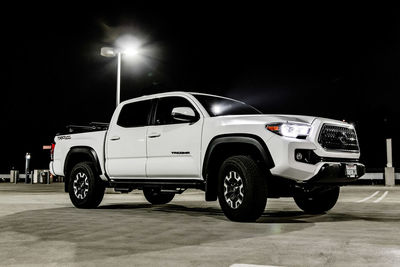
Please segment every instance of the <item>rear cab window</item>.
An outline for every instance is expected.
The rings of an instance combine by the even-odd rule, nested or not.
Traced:
[[[117,125],[126,128],[137,127],[148,126],[149,124],[152,105],[152,100],[145,100],[141,101],[125,104],[122,108],[117,121]]]

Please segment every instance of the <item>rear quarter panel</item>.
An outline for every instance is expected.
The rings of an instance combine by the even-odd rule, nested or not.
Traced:
[[[77,147],[88,147],[93,149],[96,153],[98,157],[103,174],[104,172],[104,143],[106,131],[99,131],[97,132],[93,132],[65,135],[56,136],[54,140],[56,145],[54,150],[53,171],[56,175],[64,176],[64,168],[66,157],[68,153],[72,148]]]

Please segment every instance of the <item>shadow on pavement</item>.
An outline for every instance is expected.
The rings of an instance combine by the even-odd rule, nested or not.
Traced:
[[[208,207],[188,207],[181,205],[170,204],[164,205],[138,204],[128,204],[125,203],[121,204],[116,204],[100,206],[99,209],[117,210],[120,209],[128,210],[143,209],[150,209],[153,211],[175,214],[182,214],[199,217],[200,216],[206,216],[225,221],[228,221],[224,214],[220,208]],[[272,223],[270,222],[279,223],[311,223],[306,221],[299,219],[304,218],[312,217],[312,215],[306,215],[300,211],[278,211],[274,212],[268,212],[264,213],[261,217],[256,223]]]
[[[0,235],[7,235],[11,243],[21,242],[21,246],[30,246],[28,241],[17,239],[13,240],[13,236],[19,236],[23,235],[34,236],[34,240],[58,241],[67,242],[75,247],[73,258],[77,261],[83,258],[87,260],[113,256],[129,255],[146,252],[163,250],[192,245],[273,235],[296,231],[311,227],[314,223],[287,223],[296,219],[296,214],[288,213],[272,215],[274,223],[235,223],[227,220],[219,208],[206,207],[202,208],[192,208],[180,205],[167,205],[153,206],[149,204],[139,204],[123,204],[106,205],[96,209],[88,210],[78,209],[71,207],[25,211],[5,216],[0,218]],[[268,222],[269,213],[263,215],[262,222]],[[284,219],[280,219],[280,216],[288,216]],[[10,232],[19,234],[5,234]],[[31,241],[33,247],[35,241]]]
[[[131,204],[122,203],[120,204],[116,204],[100,206],[99,209],[114,210],[125,210],[148,209],[154,212],[169,213],[172,215],[183,214],[187,216],[198,217],[203,217],[205,216],[224,221],[229,221],[220,208],[210,207],[188,207],[183,205],[169,204],[165,205],[137,204],[133,203]],[[340,216],[333,216],[329,213],[325,214],[316,214],[318,215],[306,214],[301,211],[272,211],[266,210],[261,217],[257,220],[256,224],[265,223],[278,223],[282,224],[291,223],[309,223],[335,221],[345,221],[354,220],[356,217],[344,214]],[[253,223],[245,223],[248,224],[255,224]]]

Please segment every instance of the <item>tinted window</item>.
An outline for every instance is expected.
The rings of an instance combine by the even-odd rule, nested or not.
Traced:
[[[117,124],[123,127],[135,127],[144,126],[148,125],[149,114],[150,114],[152,102],[151,100],[145,100],[147,101],[142,101],[130,103],[123,106],[118,119]]]
[[[194,95],[212,117],[216,116],[235,115],[261,114],[261,112],[251,106],[241,102],[229,99],[219,97],[204,95],[200,95],[194,94]]]
[[[160,98],[157,107],[155,125],[169,124],[183,123],[185,122],[174,120],[171,114],[173,109],[177,107],[188,107],[192,108],[195,112],[197,114],[196,110],[188,100],[182,97],[167,97],[163,98]]]

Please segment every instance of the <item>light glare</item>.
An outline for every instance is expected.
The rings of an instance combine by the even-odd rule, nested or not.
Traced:
[[[137,57],[141,55],[141,49],[144,44],[141,40],[131,35],[123,35],[116,40],[116,47],[118,48],[119,52],[123,54],[127,57],[131,59]]]
[[[216,116],[217,116],[224,113],[227,110],[232,108],[232,105],[228,104],[229,105],[223,104],[214,104],[211,108],[212,113]]]
[[[128,56],[134,56],[138,54],[139,52],[140,51],[136,48],[130,47],[132,48],[129,48],[123,51],[124,54]]]

